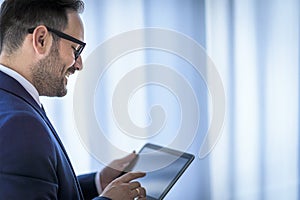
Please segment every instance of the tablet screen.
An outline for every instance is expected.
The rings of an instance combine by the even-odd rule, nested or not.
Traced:
[[[150,144],[146,144],[139,153],[137,158],[131,167],[131,171],[143,171],[148,174],[144,177],[138,180],[142,186],[146,188],[147,194],[147,199],[162,199],[182,174],[195,157],[193,155],[161,147],[156,145]]]

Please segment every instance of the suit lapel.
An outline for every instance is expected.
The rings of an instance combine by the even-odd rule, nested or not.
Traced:
[[[82,200],[84,198],[83,197],[80,185],[77,178],[71,163],[66,151],[59,137],[51,123],[47,116],[45,112],[37,103],[32,97],[19,82],[14,79],[6,74],[0,71],[0,90],[3,90],[16,96],[22,99],[34,109],[43,119],[52,132],[54,136],[59,144],[62,151],[69,165],[69,167],[72,171],[74,180],[77,186],[78,191],[81,197]]]
[[[39,113],[43,118],[47,124],[48,126],[52,131],[52,132],[60,146],[63,152],[65,157],[68,162],[70,168],[72,171],[75,184],[76,183],[79,194],[83,200],[83,196],[80,185],[76,176],[75,172],[73,168],[70,160],[64,147],[64,146],[61,141],[59,137],[51,123],[46,114],[46,113],[43,108],[38,109],[42,112],[39,112]]]

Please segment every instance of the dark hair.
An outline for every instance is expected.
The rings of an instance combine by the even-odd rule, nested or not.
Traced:
[[[84,5],[83,1],[79,0],[6,0],[1,4],[0,17],[0,54],[4,47],[9,54],[18,49],[22,44],[26,35],[28,34],[28,29],[35,27],[39,25],[44,25],[61,31],[65,29],[68,23],[67,11],[74,11],[80,13],[84,11]]]

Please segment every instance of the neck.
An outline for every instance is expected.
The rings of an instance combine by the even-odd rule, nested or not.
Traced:
[[[16,54],[8,55],[4,53],[1,53],[0,58],[0,64],[15,71],[21,75],[31,83],[32,83],[32,80],[30,76],[30,67],[26,67],[29,66],[26,62],[25,63],[26,59],[25,60],[21,58],[17,55]]]

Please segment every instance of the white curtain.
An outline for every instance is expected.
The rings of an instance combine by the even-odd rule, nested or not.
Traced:
[[[214,62],[223,81],[226,97],[226,115],[221,137],[212,152],[203,159],[198,158],[199,149],[204,135],[198,134],[188,150],[197,157],[187,171],[172,189],[165,199],[189,199],[193,200],[204,199],[267,199],[271,200],[276,199],[299,199],[299,98],[299,1],[295,0],[282,1],[278,0],[184,0],[146,0],[142,1],[134,0],[102,0],[100,1],[85,1],[86,9],[83,15],[85,25],[87,46],[82,57],[86,59],[101,44],[111,37],[127,31],[148,27],[154,27],[176,31],[188,36],[204,47],[211,58]],[[104,166],[87,152],[80,141],[72,115],[73,111],[73,101],[73,95],[76,79],[72,78],[68,95],[60,100],[56,99],[42,98],[43,102],[49,115],[61,136],[77,172],[81,173],[99,169]],[[149,106],[159,100],[159,104],[166,105],[173,99],[167,95],[163,97],[165,90],[145,88],[136,99],[137,108],[131,107],[132,117],[148,111]],[[191,77],[191,84],[193,88],[202,87],[197,81],[193,80],[193,72],[185,72],[176,67],[177,58],[156,54],[150,51],[146,51],[141,54],[137,54],[131,59],[138,63],[167,62],[175,67],[181,73]],[[203,129],[209,125],[209,107],[209,98],[205,95],[201,102]],[[105,83],[104,94],[109,94],[111,89],[110,84],[118,75],[117,68]],[[118,137],[114,137],[114,125],[109,122],[107,124],[108,137],[118,145],[119,141]],[[148,122],[145,116],[136,118],[137,122],[142,124]],[[96,113],[98,117],[104,119],[108,116],[107,112]],[[109,104],[109,99],[102,99],[108,103],[100,106],[104,111]],[[173,112],[179,110],[174,103],[174,107],[170,106],[169,111]],[[168,137],[161,139],[160,143],[167,143]],[[171,129],[176,128],[177,124],[171,121]],[[136,143],[128,144],[135,147]],[[89,118],[83,114],[82,118]]]
[[[207,1],[206,7],[207,13],[207,43],[209,53],[218,66],[223,78],[226,90],[227,100],[227,117],[222,138],[211,156],[212,193],[214,198],[219,199],[265,199],[298,199],[299,143],[298,117],[299,91],[299,1],[260,1],[246,0],[244,1]]]

